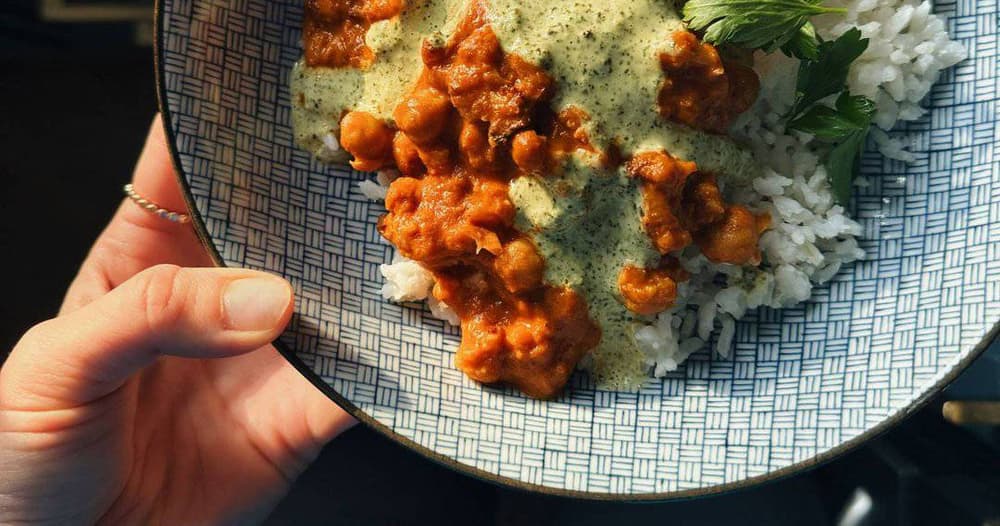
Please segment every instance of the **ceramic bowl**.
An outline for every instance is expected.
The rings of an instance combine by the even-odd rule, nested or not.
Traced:
[[[365,174],[319,164],[292,143],[288,72],[300,55],[301,1],[297,0],[160,0],[157,12],[157,64],[160,101],[175,161],[194,212],[196,228],[220,264],[270,271],[288,278],[297,292],[296,316],[279,343],[282,352],[308,378],[361,421],[426,456],[478,477],[532,490],[596,498],[657,499],[715,493],[793,473],[844,452],[898,422],[957,375],[992,340],[1000,314],[1000,172],[996,0],[938,1],[951,36],[965,44],[972,57],[945,73],[926,102],[931,112],[905,128],[919,159],[911,166],[866,154],[863,168],[873,184],[856,193],[854,213],[865,228],[861,242],[869,258],[848,267],[800,308],[759,311],[740,322],[730,358],[699,352],[676,372],[633,393],[597,390],[585,375],[576,375],[561,399],[536,401],[509,389],[483,388],[452,366],[460,333],[431,317],[423,306],[391,304],[381,298],[379,265],[390,261],[391,251],[375,230],[383,206],[365,199],[356,189]]]

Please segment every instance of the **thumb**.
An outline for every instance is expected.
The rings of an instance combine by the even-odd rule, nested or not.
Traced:
[[[117,389],[131,376],[163,355],[197,358],[225,357],[252,351],[274,340],[291,318],[292,290],[284,280],[264,273],[246,270],[210,268],[182,268],[170,265],[158,265],[141,272],[100,298],[82,308],[35,326],[21,339],[0,371],[0,406],[12,406],[15,400],[19,409],[57,409],[89,403]]]

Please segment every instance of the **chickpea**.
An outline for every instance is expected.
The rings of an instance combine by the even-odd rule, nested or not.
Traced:
[[[473,317],[463,321],[462,341],[455,355],[455,365],[475,380],[485,383],[494,383],[502,380],[505,372],[503,356],[506,350],[504,332],[496,327],[489,320]]]
[[[440,91],[430,88],[424,88],[411,93],[402,103],[397,106],[393,114],[397,127],[401,130],[417,145],[427,144],[436,139],[443,131],[447,123],[452,106],[447,96]]]
[[[402,174],[412,177],[418,176],[424,173],[426,169],[420,158],[420,154],[416,145],[403,133],[396,133],[392,144],[393,157],[397,167]]]
[[[539,136],[534,130],[527,130],[519,133],[514,137],[511,147],[511,155],[516,165],[521,169],[527,172],[537,172],[544,168],[545,160],[545,150],[547,139],[543,136]]]
[[[697,170],[695,163],[676,159],[667,152],[659,151],[637,153],[625,166],[631,175],[652,183],[667,183],[680,189],[686,178]]]
[[[707,173],[700,172],[689,178],[684,189],[680,209],[682,217],[682,223],[687,229],[692,230],[715,223],[721,220],[725,214],[725,203],[722,197],[714,175]]]
[[[492,159],[488,137],[481,124],[470,121],[464,121],[459,138],[459,144],[461,151],[467,162],[472,168],[481,169],[486,167],[491,163]]]
[[[415,213],[420,205],[422,197],[422,185],[420,180],[407,177],[401,177],[392,182],[388,190],[385,201],[385,207],[397,216],[410,215]]]
[[[513,293],[518,293],[536,288],[542,285],[544,269],[544,262],[532,242],[524,238],[520,238],[512,241],[504,246],[494,262],[494,268],[508,290]]]
[[[492,30],[485,28],[481,28],[475,31],[461,42],[458,47],[457,52],[458,57],[464,62],[474,64],[497,64],[501,62],[503,54],[499,41]]]
[[[627,308],[635,313],[643,315],[652,315],[663,311],[670,307],[676,298],[677,289],[675,280],[671,277],[669,269],[647,269],[630,266],[623,268],[618,279],[619,290]]]
[[[352,10],[354,10],[358,16],[368,21],[376,21],[389,19],[401,12],[405,5],[403,0],[368,0],[361,2],[350,2],[361,5],[352,6]]]
[[[674,196],[662,189],[660,185],[652,185],[646,184],[643,189],[643,202],[644,214],[642,220],[644,228],[655,246],[662,255],[683,248],[691,243],[691,234],[683,226],[674,213]]]
[[[373,170],[381,167],[391,154],[393,132],[384,122],[370,114],[365,112],[354,111],[345,115],[341,121],[341,146],[355,157],[355,162],[351,162],[357,169],[368,170]]]
[[[441,173],[450,172],[454,167],[451,150],[449,146],[445,145],[434,145],[425,147],[418,147],[419,157],[422,163],[427,169],[428,172],[435,173]]]
[[[512,225],[516,214],[516,209],[507,193],[507,185],[496,181],[478,181],[475,186],[474,197],[464,200],[464,217],[470,224],[496,230]]]
[[[746,264],[757,265],[762,260],[759,245],[760,234],[769,226],[769,219],[767,215],[757,216],[745,207],[738,205],[734,205],[727,208],[724,219],[718,223],[710,226],[698,233],[696,242],[706,257],[716,263]]]
[[[516,321],[512,323],[506,328],[505,339],[508,346],[514,353],[523,359],[527,358],[534,349],[546,340],[544,320],[528,317],[519,317]]]

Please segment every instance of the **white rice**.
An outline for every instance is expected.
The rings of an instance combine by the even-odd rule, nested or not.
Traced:
[[[358,183],[358,188],[364,196],[372,200],[381,201],[385,199],[390,183],[401,175],[399,171],[394,169],[378,170],[375,181],[367,180]]]
[[[736,322],[751,310],[763,306],[778,308],[793,306],[810,299],[813,287],[831,280],[844,265],[865,257],[856,240],[863,230],[835,201],[823,166],[809,135],[785,130],[783,117],[791,105],[799,61],[777,53],[769,55],[757,52],[754,66],[761,79],[761,92],[757,104],[734,124],[730,134],[751,149],[766,171],[747,188],[726,185],[727,198],[771,215],[773,225],[761,238],[763,261],[759,267],[712,264],[692,246],[680,253],[681,264],[693,275],[688,282],[679,284],[676,304],[648,325],[638,326],[634,334],[635,343],[645,355],[653,376],[660,377],[672,371],[716,334],[714,350],[727,357],[735,337]],[[845,7],[848,15],[827,15],[814,19],[819,35],[830,40],[857,26],[870,41],[868,49],[852,66],[847,82],[851,92],[869,97],[878,105],[870,142],[886,157],[912,163],[917,158],[905,148],[906,139],[888,133],[898,122],[918,119],[927,111],[919,105],[943,70],[961,61],[967,53],[959,43],[949,40],[943,21],[931,13],[931,3],[911,0],[830,0],[826,5]],[[430,294],[434,277],[416,263],[397,256],[393,264],[380,267],[386,281],[382,295],[395,302],[428,299],[432,315],[458,325],[457,315]],[[387,186],[399,173],[381,172],[377,180],[359,183],[360,192],[372,199],[384,199]],[[856,186],[867,186],[868,180],[859,177]]]
[[[384,298],[396,302],[408,302],[421,301],[427,299],[435,282],[432,273],[416,262],[402,256],[397,253],[392,263],[380,265],[380,272],[385,279],[381,292]]]
[[[426,300],[430,311],[433,316],[455,326],[460,325],[460,320],[457,314],[445,303],[439,300],[431,293],[435,282],[433,274],[418,263],[402,256],[396,252],[392,264],[380,264],[380,272],[385,280],[381,292],[385,299],[395,302],[413,302]]]
[[[317,159],[325,163],[341,163],[346,162],[349,158],[347,152],[341,148],[338,138],[339,128],[331,130],[321,137],[321,143],[314,153]]]
[[[365,180],[358,183],[358,188],[364,196],[368,198],[368,199],[380,201],[386,198],[388,187],[380,184],[375,181]]]
[[[430,311],[433,316],[446,322],[454,326],[460,326],[460,319],[457,314],[449,306],[432,295],[428,296],[428,306]]]

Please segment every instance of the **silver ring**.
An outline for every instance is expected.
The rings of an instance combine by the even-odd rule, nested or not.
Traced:
[[[142,196],[135,191],[133,184],[129,183],[123,187],[124,192],[129,199],[144,209],[151,213],[169,221],[181,224],[189,223],[190,219],[189,215],[168,210],[163,208]]]

